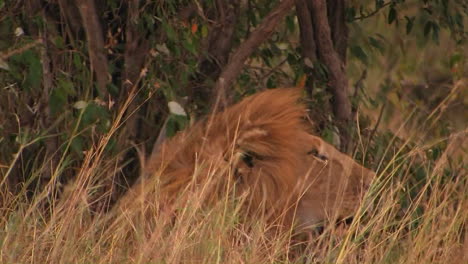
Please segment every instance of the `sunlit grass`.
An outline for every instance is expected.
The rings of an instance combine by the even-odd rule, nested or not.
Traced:
[[[171,208],[160,206],[157,176],[147,179],[124,196],[109,212],[95,212],[93,205],[106,200],[111,192],[98,192],[105,180],[119,173],[117,164],[123,159],[119,155],[109,156],[104,151],[109,139],[119,129],[125,105],[107,134],[101,136],[94,146],[86,152],[73,180],[62,188],[57,179],[68,164],[66,155],[61,157],[52,177],[42,190],[35,189],[32,194],[25,186],[18,194],[9,193],[5,179],[17,164],[22,151],[39,139],[23,140],[10,163],[2,166],[1,202],[0,263],[468,263],[468,240],[466,229],[468,214],[468,178],[463,154],[457,161],[454,153],[466,139],[466,130],[427,144],[414,145],[411,137],[404,141],[394,139],[389,142],[375,140],[374,144],[387,144],[380,163],[376,165],[378,175],[352,223],[324,224],[323,230],[306,234],[296,234],[294,229],[278,233],[276,228],[268,224],[261,215],[249,220],[243,213],[242,204],[249,202],[243,197],[234,197],[232,188],[227,188],[224,195],[207,207],[205,202],[216,182],[216,176],[222,168],[214,166],[203,186],[194,186],[193,182],[176,198]],[[35,163],[29,179],[37,178],[47,164],[39,164]],[[430,155],[436,149],[443,149],[438,155]]]

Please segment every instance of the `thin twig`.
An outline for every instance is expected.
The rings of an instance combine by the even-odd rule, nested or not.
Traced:
[[[379,126],[381,122],[386,105],[387,101],[384,101],[384,102],[379,113],[379,115],[377,121],[368,138],[366,145],[366,152],[368,148]]]
[[[41,44],[43,44],[43,40],[44,39],[40,38],[32,42],[25,45],[21,47],[16,49],[10,50],[4,53],[0,52],[0,59],[5,60],[14,55],[22,53],[27,50],[35,47]]]
[[[267,72],[258,78],[260,82],[265,79],[272,75],[274,73],[278,71],[278,69],[288,61],[288,59],[287,57],[284,59],[272,68],[269,69],[268,72]]]
[[[363,83],[367,76],[367,69],[364,69],[359,79],[355,82],[354,86],[355,88],[353,96],[354,99],[358,96],[359,90],[363,88]]]
[[[387,6],[391,4],[394,1],[390,1],[388,2],[381,5],[381,6],[370,13],[366,14],[367,15],[362,15],[358,17],[355,17],[352,19],[353,21],[358,20],[362,20],[370,17],[376,14],[382,9]]]

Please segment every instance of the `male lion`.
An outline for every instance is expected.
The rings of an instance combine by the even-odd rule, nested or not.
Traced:
[[[147,160],[145,168],[146,177],[157,178],[159,193],[158,199],[161,204],[172,204],[183,192],[188,193],[195,188],[206,188],[202,203],[209,204],[215,202],[228,192],[243,198],[245,215],[256,215],[260,214],[270,221],[283,226],[289,226],[295,222],[303,228],[331,217],[348,217],[356,211],[364,194],[375,174],[362,166],[321,139],[308,133],[308,129],[303,119],[306,113],[306,107],[299,103],[301,90],[296,88],[270,89],[249,97],[219,113],[210,116],[163,143],[158,154]]]

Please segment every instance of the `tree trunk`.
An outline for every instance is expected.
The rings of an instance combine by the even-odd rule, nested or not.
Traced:
[[[233,1],[221,0],[216,0],[216,9],[213,15],[213,22],[208,36],[205,41],[203,50],[205,51],[200,59],[198,74],[194,77],[189,87],[192,99],[196,102],[206,102],[206,98],[214,98],[212,85],[207,84],[206,80],[216,80],[220,75],[222,70],[228,62],[231,49],[232,49],[235,29],[240,10],[240,0]],[[215,104],[212,101],[207,103]]]
[[[98,90],[101,97],[107,100],[108,93],[106,87],[110,80],[109,75],[107,57],[104,46],[104,37],[98,16],[99,16],[95,5],[94,0],[77,0],[76,3],[82,18],[82,21],[86,34],[89,56],[92,70],[95,74]]]
[[[350,140],[348,128],[351,117],[351,103],[349,99],[348,82],[345,70],[345,62],[341,56],[346,56],[346,52],[340,56],[340,53],[335,47],[332,37],[332,31],[327,13],[327,4],[325,0],[313,0],[308,2],[312,17],[313,26],[315,34],[315,42],[317,46],[317,56],[328,69],[329,86],[333,95],[333,112],[335,116],[340,133],[341,142],[340,147],[343,151],[347,149]],[[331,24],[336,24],[336,29],[346,25],[339,23],[341,18],[334,18],[337,22]],[[339,43],[341,49],[345,42],[340,36]],[[335,10],[335,12],[344,15],[344,11]],[[345,5],[336,7],[344,8]]]

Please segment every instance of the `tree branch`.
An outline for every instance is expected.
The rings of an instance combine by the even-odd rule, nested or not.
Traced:
[[[58,0],[57,2],[61,13],[65,23],[64,22],[65,31],[67,34],[72,45],[75,46],[75,40],[78,39],[79,32],[84,28],[81,22],[81,16],[79,12],[76,12],[76,7],[74,3],[75,0]]]
[[[379,7],[377,8],[373,11],[365,15],[362,15],[358,17],[354,17],[353,20],[353,21],[358,20],[362,20],[370,17],[376,14],[382,9],[387,6],[393,3],[395,1],[390,1],[383,4]]]
[[[229,89],[234,81],[240,73],[244,64],[247,59],[259,45],[263,43],[273,32],[276,27],[279,23],[286,15],[290,10],[294,4],[294,0],[282,0],[280,4],[265,17],[262,22],[250,35],[248,39],[244,41],[232,55],[229,62],[222,72],[214,87],[217,94],[217,100],[224,100],[229,101],[227,90]]]
[[[43,38],[39,38],[41,39],[36,39],[36,40],[21,47],[16,49],[8,50],[9,51],[2,53],[1,51],[0,54],[0,59],[5,60],[9,59],[8,58],[17,54],[23,53],[25,51],[33,48],[39,45],[43,44]]]
[[[138,30],[139,11],[139,0],[129,0],[127,3],[127,15],[125,29],[125,39],[124,62],[121,87],[118,103],[124,102],[126,97],[128,96],[129,90],[136,85],[139,79],[147,57],[149,49],[149,40],[144,33]],[[128,137],[135,138],[140,130],[137,129],[138,123],[138,114],[136,113],[129,116],[125,126],[128,133]],[[135,112],[138,104],[138,97],[129,104],[128,111],[131,112]]]
[[[317,60],[316,55],[316,48],[315,44],[313,27],[309,8],[308,8],[306,0],[296,0],[295,2],[300,32],[300,37],[302,53],[304,57],[309,59],[312,62]]]
[[[132,87],[136,80],[138,79],[148,53],[149,47],[149,41],[142,32],[139,32],[137,27],[139,16],[139,0],[129,0],[127,3],[127,16],[125,32],[125,40],[124,63],[124,69],[122,81],[125,90]],[[123,94],[127,94],[128,91],[123,91]]]
[[[47,19],[44,9],[41,12],[42,17],[45,22],[43,29],[41,38],[42,40],[42,45],[40,53],[41,57],[41,63],[43,75],[42,84],[42,93],[40,103],[43,110],[41,120],[44,129],[49,129],[53,121],[52,113],[51,113],[49,100],[53,87],[54,74],[51,68],[51,60],[49,55]],[[44,142],[46,148],[45,161],[48,161],[44,167],[44,172],[41,177],[41,189],[53,176],[59,160],[56,152],[59,150],[57,137],[48,137]]]
[[[330,24],[331,35],[335,50],[337,51],[339,55],[342,62],[345,63],[346,61],[346,54],[348,46],[347,39],[348,41],[348,29],[346,25],[345,16],[345,12],[346,8],[344,0],[331,0],[327,1],[326,0],[328,18],[329,26]]]
[[[315,43],[314,34],[310,9],[307,4],[307,0],[296,0],[296,12],[298,20],[300,33],[301,52],[304,60],[304,67],[311,67],[313,63],[317,61],[317,48]],[[310,97],[312,96],[315,76],[314,69],[310,70],[306,68],[307,77],[305,85],[305,89]]]
[[[106,87],[109,81],[108,62],[104,47],[104,40],[101,25],[99,21],[94,0],[76,0],[77,6],[81,15],[82,21],[86,34],[88,45],[88,50],[90,58],[91,68],[95,73],[98,89],[100,94],[104,99],[108,95]]]

